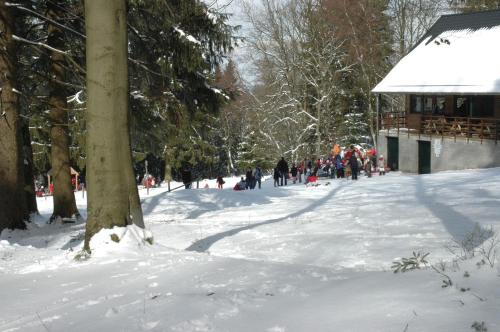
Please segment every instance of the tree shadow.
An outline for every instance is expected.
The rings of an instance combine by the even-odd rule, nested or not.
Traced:
[[[226,208],[251,206],[271,203],[274,198],[279,199],[288,195],[277,187],[276,190],[267,190],[264,192],[257,189],[253,190],[235,191],[228,189],[221,190],[217,189],[191,189],[162,194],[149,198],[141,199],[141,203],[143,208],[143,214],[147,215],[153,212],[158,205],[169,196],[180,204],[184,202],[195,205],[197,208],[187,212],[186,219],[194,219],[198,218],[204,214]],[[168,212],[168,208],[164,211],[155,211],[155,213]]]
[[[427,192],[423,178],[425,176],[416,176],[415,179],[416,196],[417,200],[431,212],[434,216],[438,218],[456,243],[462,243],[467,236],[478,229],[478,228],[488,234],[488,230],[483,228],[476,222],[445,204],[439,202],[438,197]],[[483,238],[481,243],[475,243],[475,247],[480,245],[488,238]]]
[[[227,237],[233,236],[243,231],[253,229],[262,226],[278,223],[286,220],[291,218],[295,218],[305,213],[310,212],[316,209],[335,196],[337,192],[346,186],[339,186],[331,191],[326,195],[320,199],[313,202],[313,203],[302,209],[286,216],[257,223],[240,227],[223,232],[215,234],[199,240],[195,242],[185,249],[185,250],[189,251],[204,252],[208,250],[212,245],[221,240]]]

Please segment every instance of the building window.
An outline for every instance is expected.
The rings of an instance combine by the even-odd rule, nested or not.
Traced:
[[[494,117],[494,96],[473,96],[471,99],[471,117]]]
[[[443,115],[445,112],[446,102],[446,98],[444,97],[437,97],[435,106],[434,113],[438,115]]]
[[[460,117],[494,117],[494,96],[455,96],[455,104],[454,115]]]
[[[454,115],[458,117],[468,117],[469,115],[469,98],[465,96],[458,96],[456,97],[455,98],[455,104]]]
[[[429,113],[431,113],[433,110],[433,97],[425,97],[424,108],[424,112]]]
[[[414,113],[422,113],[423,111],[423,100],[422,96],[418,96],[412,95],[411,98],[411,112]]]

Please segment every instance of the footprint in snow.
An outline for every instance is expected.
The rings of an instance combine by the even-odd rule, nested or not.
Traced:
[[[116,308],[112,307],[113,308],[109,308],[105,314],[105,317],[108,318],[112,317],[118,314],[119,312],[120,311]]]

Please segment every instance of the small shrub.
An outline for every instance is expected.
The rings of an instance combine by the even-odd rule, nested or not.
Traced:
[[[412,271],[410,270],[420,269],[423,267],[427,266],[428,262],[426,259],[429,253],[413,252],[413,257],[407,258],[403,258],[399,261],[394,261],[391,267],[394,273]]]
[[[474,331],[479,332],[486,332],[488,331],[484,322],[484,321],[480,323],[476,321],[476,322],[473,323],[471,327]]]

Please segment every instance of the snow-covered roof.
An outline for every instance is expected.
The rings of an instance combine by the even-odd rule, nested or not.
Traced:
[[[475,13],[443,16],[435,23],[420,41],[389,73],[371,92],[378,93],[384,93],[459,94],[500,94],[500,10],[487,11]]]

